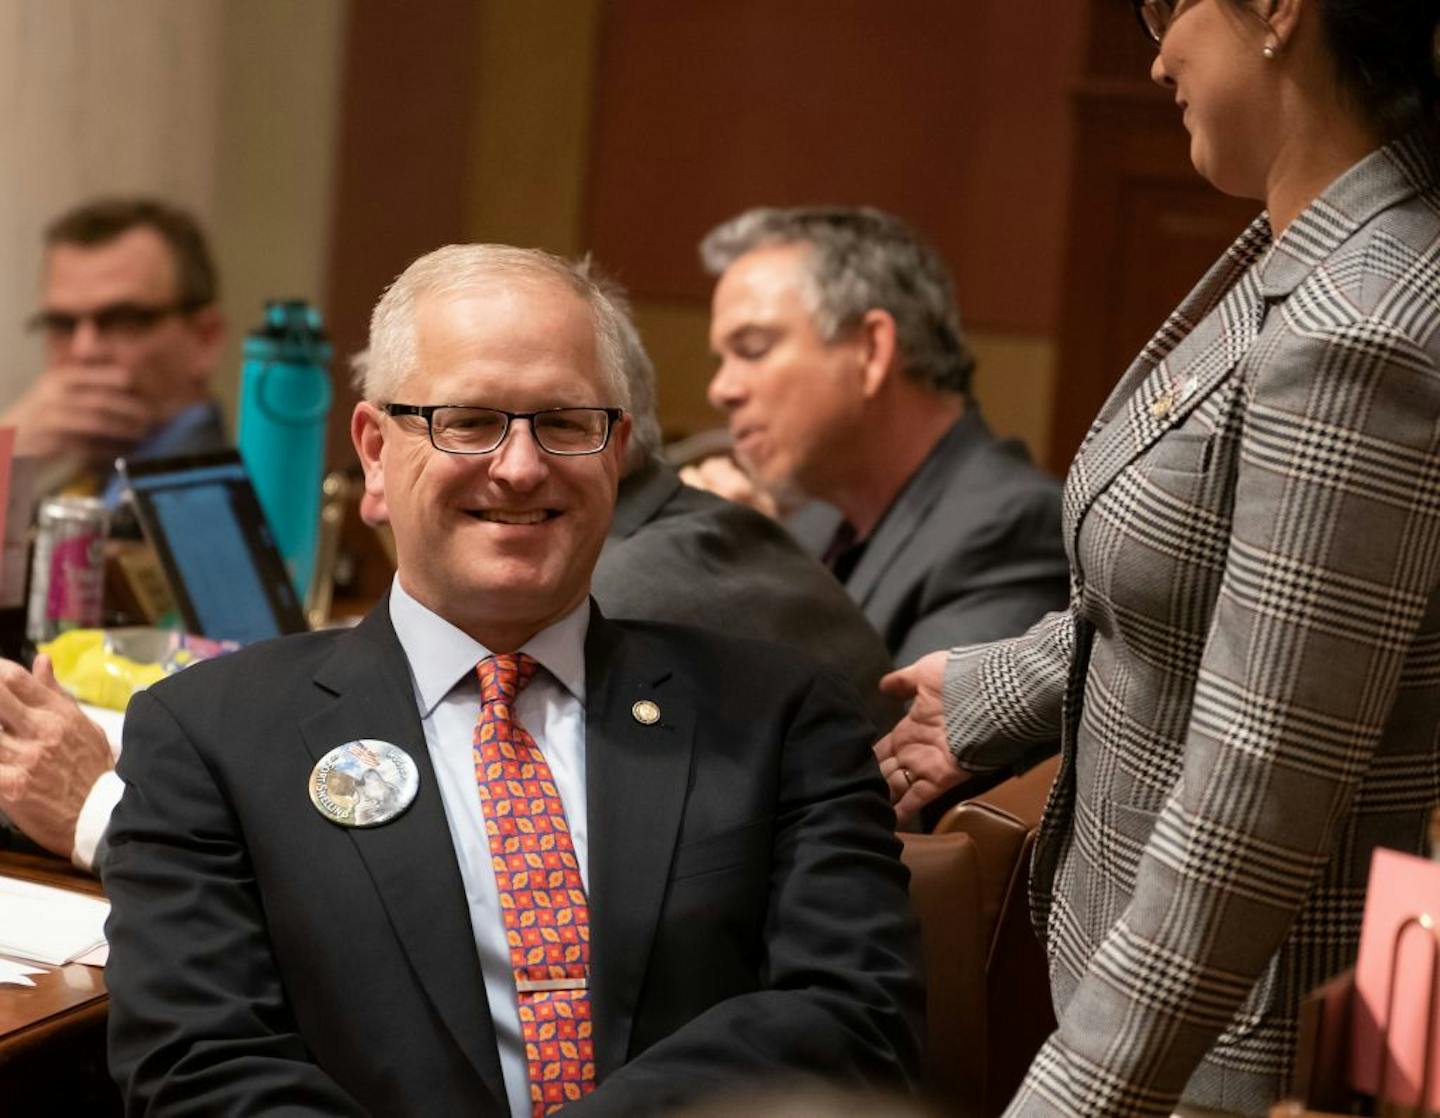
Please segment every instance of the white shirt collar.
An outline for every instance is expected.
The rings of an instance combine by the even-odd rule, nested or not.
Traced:
[[[421,717],[425,719],[465,675],[475,672],[476,665],[492,651],[406,593],[397,576],[392,582],[389,603],[391,623],[408,661],[421,709]],[[583,706],[585,701],[585,674],[584,649],[590,616],[588,597],[563,617],[536,634],[519,649],[531,656]]]

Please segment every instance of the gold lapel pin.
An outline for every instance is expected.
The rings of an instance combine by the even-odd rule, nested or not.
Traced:
[[[1174,397],[1172,391],[1167,391],[1152,402],[1149,409],[1154,418],[1164,418],[1172,409],[1174,405]]]
[[[643,725],[654,725],[660,718],[661,712],[659,706],[651,700],[638,700],[632,706],[632,714],[635,720]]]

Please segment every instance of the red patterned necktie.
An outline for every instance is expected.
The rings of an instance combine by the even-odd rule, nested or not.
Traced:
[[[476,777],[518,995],[519,1015],[526,1050],[533,1118],[541,1118],[582,1097],[594,1088],[594,1064],[589,995],[589,926],[588,903],[560,796],[548,765],[530,733],[516,720],[511,704],[536,673],[537,661],[525,654],[504,653],[488,657],[478,664],[482,704],[474,735]]]

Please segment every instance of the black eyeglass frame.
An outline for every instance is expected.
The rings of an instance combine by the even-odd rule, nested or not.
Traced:
[[[25,323],[26,330],[33,333],[45,333],[71,338],[84,320],[92,321],[97,332],[103,335],[119,333],[146,333],[168,317],[191,314],[210,305],[212,301],[204,299],[191,299],[158,305],[121,301],[103,306],[95,310],[78,314],[42,309],[28,318]],[[116,321],[117,315],[122,321],[128,317],[132,322],[122,327]]]
[[[443,453],[470,456],[494,453],[504,444],[514,420],[523,419],[530,421],[532,434],[536,444],[543,452],[559,457],[578,457],[601,453],[607,448],[616,425],[625,413],[624,409],[616,407],[558,407],[527,412],[515,412],[504,409],[471,405],[412,405],[391,402],[381,405],[381,410],[391,417],[416,416],[426,420],[428,438],[433,448]],[[486,411],[505,417],[505,423],[494,445],[484,450],[457,450],[440,446],[435,440],[433,418],[436,412],[448,409],[462,409],[468,411]],[[600,445],[592,449],[573,451],[554,450],[544,444],[535,425],[536,417],[560,412],[602,413],[606,418],[606,425]]]
[[[1148,38],[1157,46],[1160,44],[1178,5],[1178,0],[1132,0],[1132,6],[1138,22]],[[1152,13],[1156,16],[1154,22],[1146,13]],[[1158,14],[1163,10],[1164,15],[1162,22]]]

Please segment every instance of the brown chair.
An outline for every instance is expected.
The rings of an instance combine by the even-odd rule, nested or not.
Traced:
[[[945,1113],[972,1118],[981,1118],[985,1097],[986,1063],[985,960],[988,946],[977,918],[980,903],[981,877],[978,850],[968,835],[959,833],[942,835],[902,834],[903,858],[911,873],[910,898],[920,924],[927,991],[927,1023],[925,1077],[930,1094]]]
[[[1041,815],[1060,760],[1056,756],[1025,772],[949,809],[936,823],[935,835],[966,835],[973,841],[979,863],[979,926],[986,948],[984,999],[989,1058],[986,1069],[983,1114],[1000,1114],[1019,1086],[1035,1053],[1055,1026],[1046,959],[1030,923],[1028,899],[1029,864]]]

